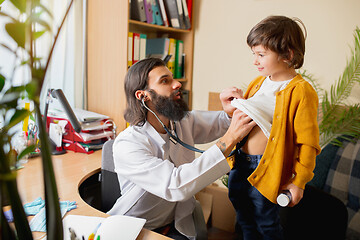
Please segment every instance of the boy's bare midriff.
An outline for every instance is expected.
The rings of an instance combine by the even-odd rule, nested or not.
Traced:
[[[250,131],[248,139],[245,144],[242,148],[242,151],[248,154],[253,155],[261,155],[264,153],[268,140],[268,139],[264,134],[262,130],[261,130],[259,126],[256,126]]]

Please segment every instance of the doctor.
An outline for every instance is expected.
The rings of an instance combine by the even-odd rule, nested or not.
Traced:
[[[126,121],[131,125],[118,135],[113,146],[114,160],[122,195],[107,214],[114,215],[119,214],[138,217],[146,219],[145,228],[160,232],[176,239],[196,239],[196,233],[192,215],[195,205],[194,195],[199,191],[223,175],[229,172],[230,168],[225,157],[229,155],[234,146],[246,136],[255,124],[248,116],[231,106],[230,102],[233,97],[241,97],[237,89],[233,88],[223,91],[220,96],[224,111],[213,112],[203,111],[189,111],[187,105],[183,100],[180,90],[181,83],[173,79],[172,74],[161,59],[144,59],[133,65],[128,71],[125,81],[125,92],[127,100],[127,108],[124,115]],[[181,142],[191,145],[211,142],[219,138],[216,143],[197,158],[194,151],[188,149],[179,143]],[[169,137],[170,133],[174,136]]]

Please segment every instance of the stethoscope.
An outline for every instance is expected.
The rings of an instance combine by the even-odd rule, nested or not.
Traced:
[[[145,103],[144,98],[141,99],[143,100],[141,100],[144,107],[153,114],[160,123],[169,136],[171,141],[175,144],[176,143],[178,143],[184,147],[192,151],[199,152],[199,153],[203,153],[204,151],[197,148],[186,143],[185,143],[179,139],[176,132],[176,128],[175,124],[173,124],[174,128],[174,133],[173,135],[170,131],[160,119],[150,108],[149,109]]]

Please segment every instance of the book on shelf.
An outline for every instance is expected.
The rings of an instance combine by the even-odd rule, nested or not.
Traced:
[[[167,64],[171,57],[171,55],[165,54],[150,54],[146,57],[149,58],[158,58],[162,60]]]
[[[143,22],[147,22],[145,9],[144,5],[144,1],[142,0],[131,0],[130,3],[130,19],[137,20]]]
[[[138,60],[139,62],[140,56],[140,34],[134,32],[133,35],[133,40],[132,57],[132,64],[135,64]]]
[[[128,55],[127,59],[128,67],[129,69],[132,65],[133,59],[132,53],[133,55],[133,34],[132,32],[128,32],[128,49],[127,54],[128,52],[127,56]]]
[[[181,28],[180,22],[180,18],[177,6],[177,0],[164,0],[165,8],[171,27],[176,28]]]
[[[146,16],[146,22],[150,24],[155,24],[155,22],[153,18],[153,13],[151,0],[143,0]]]
[[[146,51],[147,35],[145,34],[140,34],[140,43],[139,56],[139,60],[145,59],[146,57]]]
[[[192,10],[193,0],[186,0],[188,11],[189,16],[190,20],[191,23],[192,14]]]
[[[155,38],[147,39],[146,46],[146,56],[147,58],[151,57],[163,59],[167,64],[167,66],[174,76],[174,78],[183,78],[184,74],[183,73],[184,63],[183,59],[184,45],[183,41],[172,38],[168,38],[164,37],[165,38]]]
[[[183,78],[186,78],[185,73],[185,58],[186,56],[184,52],[181,57],[182,57],[182,61],[183,65],[182,70],[181,68],[182,71],[181,76],[182,74]]]
[[[184,64],[183,59],[184,45],[182,40],[177,40],[176,43],[175,63],[175,68],[174,73],[175,71],[174,78],[179,79],[184,77],[183,74],[183,68]]]
[[[175,67],[176,51],[176,44],[177,40],[173,38],[170,38],[169,49],[169,50],[168,54],[172,56],[171,57],[167,64],[168,69],[172,72],[173,75],[175,75]]]
[[[191,28],[191,24],[190,19],[189,12],[187,4],[187,1],[186,0],[182,0],[183,13],[184,21],[185,29],[189,29]]]
[[[158,0],[151,0],[152,11],[153,13],[154,24],[159,25],[164,25],[164,23],[162,19],[162,15],[160,10],[160,6],[159,5]]]
[[[181,30],[182,29],[186,29],[185,23],[184,20],[184,16],[183,5],[182,0],[176,0],[178,13],[179,21]]]
[[[164,1],[165,0],[155,0],[158,1],[159,5],[162,18],[164,26],[167,27],[169,27],[169,23],[168,20],[165,6]]]
[[[186,0],[130,0],[130,19],[150,23],[148,24],[162,25],[167,27],[170,26],[174,28],[185,29],[191,29],[191,15],[192,1]]]
[[[189,90],[183,89],[181,89],[182,97],[184,101],[185,101],[188,106],[189,104]]]
[[[147,57],[152,54],[156,54],[167,55],[169,54],[169,50],[170,40],[169,38],[149,38],[147,39],[146,48],[146,55]]]

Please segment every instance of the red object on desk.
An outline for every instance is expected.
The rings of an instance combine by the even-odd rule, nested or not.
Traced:
[[[95,151],[91,150],[89,151],[78,142],[73,142],[69,140],[65,139],[63,139],[64,146],[63,146],[65,150],[70,150],[75,152],[79,152],[89,154],[93,153]]]
[[[47,116],[47,119],[46,126],[48,130],[51,122],[56,124],[60,121],[64,120],[67,121],[67,125],[65,127],[65,132],[62,137],[63,146],[62,147],[66,150],[90,154],[94,152],[94,150],[90,150],[85,147],[81,145],[81,143],[88,144],[94,143],[92,142],[95,141],[101,141],[105,142],[112,133],[112,128],[110,127],[106,127],[106,128],[102,130],[92,131],[87,130],[82,132],[86,134],[90,134],[93,133],[94,139],[84,139],[82,135],[81,134],[76,132],[68,119],[62,118],[57,117]],[[102,125],[109,119],[104,119],[99,122],[100,125]],[[100,136],[105,136],[103,137]]]

